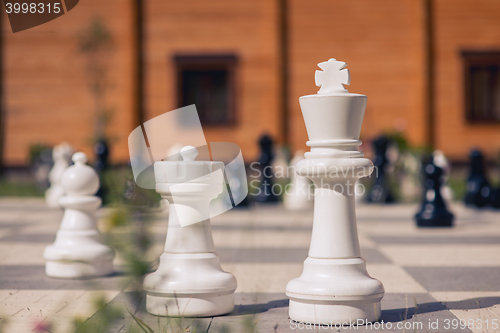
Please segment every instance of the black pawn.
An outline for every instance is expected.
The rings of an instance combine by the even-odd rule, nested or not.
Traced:
[[[95,165],[94,163],[94,168],[97,172],[99,176],[100,183],[100,187],[96,195],[103,199],[103,203],[107,203],[107,198],[108,190],[104,181],[104,176],[103,178],[104,171],[108,170],[109,164],[109,147],[107,141],[104,139],[99,139],[94,146],[94,151],[96,158]]]
[[[418,227],[451,227],[453,224],[454,215],[447,210],[445,202],[441,195],[441,191],[443,171],[440,167],[436,166],[431,157],[429,161],[423,168],[424,179],[423,200],[421,209],[415,216],[416,223]]]
[[[261,182],[259,187],[259,191],[256,197],[256,202],[268,203],[279,202],[279,197],[273,193],[273,185],[272,166],[272,162],[274,158],[273,147],[273,141],[271,137],[265,134],[259,139],[259,144],[261,152],[258,161],[260,167],[261,175]]]
[[[466,185],[466,192],[464,200],[466,205],[472,205],[478,207],[486,207],[490,202],[491,188],[487,179],[486,175],[483,155],[479,149],[475,149],[471,151],[470,158],[470,173]]]
[[[373,185],[367,198],[368,202],[381,203],[389,203],[394,202],[394,197],[391,193],[387,169],[389,162],[386,155],[390,141],[384,136],[380,136],[372,142],[375,154],[373,162],[376,169],[373,175],[375,175],[375,180]]]
[[[500,208],[500,188],[496,188],[498,189],[492,190],[491,197],[491,203],[492,207],[496,208]]]

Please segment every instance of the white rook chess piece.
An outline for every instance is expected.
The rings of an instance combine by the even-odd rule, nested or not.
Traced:
[[[52,207],[59,207],[59,198],[64,195],[64,190],[60,182],[63,173],[65,169],[69,167],[73,150],[72,146],[67,143],[61,143],[53,148],[52,154],[53,158],[54,164],[49,174],[49,180],[50,186],[45,193],[45,198],[47,206]]]
[[[46,274],[51,277],[64,278],[74,278],[103,276],[113,273],[114,250],[103,243],[102,236],[97,228],[95,212],[101,204],[101,198],[94,196],[99,187],[99,179],[94,169],[86,165],[87,159],[85,153],[79,152],[73,155],[74,164],[66,169],[61,178],[61,182],[66,194],[59,199],[59,205],[65,209],[61,225],[54,243],[45,248],[44,255],[46,262]]]
[[[349,74],[345,63],[331,59],[318,65],[323,71],[316,71],[316,84],[321,87],[316,95],[303,96],[299,99],[309,139],[307,145],[312,148],[297,165],[297,174],[311,179],[315,185],[314,206],[314,218],[311,243],[308,257],[305,262],[302,275],[287,284],[286,293],[290,300],[289,315],[292,320],[309,323],[350,323],[360,324],[378,320],[381,314],[380,301],[384,294],[384,288],[379,281],[370,277],[366,270],[366,262],[361,258],[356,223],[354,185],[359,178],[370,175],[373,171],[373,164],[357,149],[360,144],[359,137],[367,99],[365,95],[349,93],[342,85],[350,83]]]
[[[313,203],[313,195],[311,191],[310,182],[307,178],[297,175],[295,171],[296,165],[300,160],[304,159],[304,151],[297,151],[294,157],[290,163],[291,170],[293,173],[291,176],[291,181],[289,186],[285,187],[284,202],[285,208],[292,210],[299,210],[311,208]]]
[[[154,315],[180,317],[203,317],[226,314],[234,309],[234,292],[237,286],[235,276],[222,270],[219,259],[214,247],[210,225],[210,201],[222,193],[224,181],[223,162],[195,161],[198,151],[193,146],[185,146],[180,153],[184,161],[159,161],[154,164],[156,191],[169,201],[170,211],[166,244],[157,271],[145,277],[143,286],[147,296],[146,301],[147,311]]]

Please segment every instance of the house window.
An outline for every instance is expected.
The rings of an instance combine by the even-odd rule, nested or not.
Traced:
[[[207,125],[230,125],[235,123],[235,69],[237,61],[235,55],[220,55],[218,56],[175,56],[175,61],[177,73],[177,103],[179,107],[195,104],[202,124]]]
[[[466,116],[467,120],[472,123],[489,122],[500,122],[500,51],[496,52],[463,52],[462,54],[465,66],[465,94]]]

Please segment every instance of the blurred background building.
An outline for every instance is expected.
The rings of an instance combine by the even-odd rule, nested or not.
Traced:
[[[6,14],[2,14],[1,62],[2,104],[0,123],[0,157],[5,167],[25,166],[29,163],[31,149],[37,145],[52,146],[64,141],[92,155],[93,140],[103,135],[110,139],[112,163],[126,163],[128,159],[127,137],[134,128],[145,121],[182,106],[196,103],[208,141],[230,141],[239,145],[249,162],[258,156],[257,140],[264,131],[292,150],[306,149],[307,136],[298,102],[299,96],[316,93],[313,74],[318,63],[332,57],[347,62],[353,79],[349,91],[368,95],[368,104],[362,130],[362,140],[370,140],[382,132],[401,132],[412,145],[441,149],[452,161],[466,161],[471,146],[480,147],[490,159],[495,158],[500,148],[500,0],[246,0],[106,0],[81,0],[77,7],[58,19],[25,31],[12,33]]]

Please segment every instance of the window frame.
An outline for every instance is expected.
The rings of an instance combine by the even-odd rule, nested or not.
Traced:
[[[482,67],[486,68],[489,66],[496,66],[499,68],[499,72],[497,75],[500,77],[500,50],[493,50],[489,51],[461,51],[464,75],[464,112],[467,123],[472,125],[479,124],[500,124],[500,117],[496,120],[493,115],[493,110],[490,110],[491,117],[487,118],[478,118],[472,107],[472,79],[471,72],[473,67]],[[494,91],[494,86],[490,88]]]
[[[237,123],[236,87],[236,68],[238,61],[237,55],[231,54],[226,54],[208,55],[198,54],[194,55],[188,54],[176,54],[173,58],[175,69],[176,103],[177,107],[183,107],[183,79],[183,72],[187,70],[222,70],[227,71],[228,107],[228,120],[224,122],[206,122],[200,117],[201,124],[205,127],[234,127]]]

